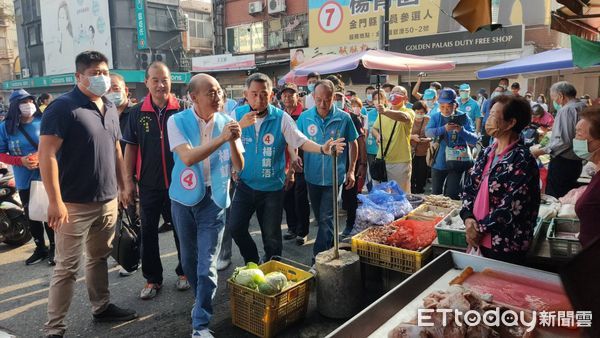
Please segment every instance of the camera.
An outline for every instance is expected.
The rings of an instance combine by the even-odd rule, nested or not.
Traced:
[[[421,77],[427,77],[427,73],[423,72],[421,72],[416,76]]]
[[[370,78],[370,84],[373,85],[380,85],[384,84],[388,82],[388,77],[390,77],[386,74],[378,74],[376,75],[371,75]]]

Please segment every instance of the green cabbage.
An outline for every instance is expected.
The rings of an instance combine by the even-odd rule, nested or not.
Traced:
[[[278,292],[282,290],[286,285],[288,281],[286,277],[283,273],[279,272],[270,272],[272,273],[268,273],[265,277],[267,283],[268,283],[275,288]]]
[[[232,276],[233,281],[238,284],[245,286],[252,289],[257,289],[258,285],[266,283],[264,274],[258,267],[255,263],[248,263],[247,266],[241,267],[236,268]]]
[[[269,283],[263,283],[258,286],[258,290],[261,294],[270,295],[274,295],[278,293],[279,291]]]

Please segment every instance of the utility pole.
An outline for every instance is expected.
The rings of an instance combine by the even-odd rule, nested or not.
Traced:
[[[389,33],[390,23],[389,25],[390,19],[390,10],[391,0],[385,0],[384,17],[384,49],[385,51],[389,51],[390,43],[390,38]]]

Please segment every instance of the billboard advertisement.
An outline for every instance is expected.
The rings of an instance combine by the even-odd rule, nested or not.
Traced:
[[[102,52],[109,60],[108,66],[112,69],[112,53],[108,1],[102,0],[78,0],[74,1],[56,0],[45,0],[40,2],[41,6],[46,75],[70,73],[75,72],[75,58],[78,53],[87,50],[96,50]]]
[[[352,44],[379,41],[380,19],[384,14],[386,0],[309,0],[309,44],[311,48],[324,46]],[[457,4],[459,0],[390,0],[390,40],[395,40],[451,32],[466,31],[452,17],[452,11]],[[498,14],[498,22],[504,26],[522,25],[549,25],[550,0],[504,0],[499,3]]]
[[[290,49],[290,68],[294,69],[303,63],[314,58],[325,55],[337,55],[342,56],[372,49],[377,49],[379,43],[375,42],[363,42],[365,43],[340,45],[320,47],[310,47]]]

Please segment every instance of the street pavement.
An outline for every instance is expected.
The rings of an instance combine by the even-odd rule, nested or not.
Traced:
[[[164,273],[164,285],[158,296],[152,300],[139,300],[139,294],[144,282],[141,270],[128,277],[119,277],[118,268],[113,260],[109,258],[109,279],[112,302],[120,306],[135,309],[138,313],[139,319],[124,323],[93,323],[82,270],[78,276],[73,301],[66,320],[68,327],[65,337],[189,337],[191,333],[190,311],[193,304],[193,294],[191,290],[177,291],[175,285],[177,278],[174,270],[177,264],[177,257],[172,232],[160,234],[160,244]],[[19,248],[12,248],[0,243],[0,338],[7,333],[20,337],[43,337],[42,329],[46,316],[48,290],[52,269],[44,262],[31,266],[25,266],[24,261],[33,252],[34,246],[32,242]],[[218,290],[213,303],[214,315],[210,327],[216,337],[252,337],[254,336],[232,325],[227,281],[235,267],[243,265],[243,261],[236,245],[233,243],[233,261],[229,268],[219,273]],[[315,289],[313,284],[307,316],[302,322],[288,328],[277,336],[284,337],[323,337],[342,324],[345,320],[335,320],[326,318],[320,315],[317,310]],[[312,218],[309,239],[304,246],[297,246],[294,241],[284,241],[283,256],[306,265],[310,265],[316,228]],[[375,276],[375,281],[369,288],[365,306],[383,294],[384,289],[389,289],[392,285],[380,283],[376,273],[372,275],[370,270],[369,275]],[[252,218],[250,231],[262,254],[262,244],[260,231],[255,218]],[[340,229],[346,221],[340,216]],[[286,232],[285,218],[282,227],[282,233]]]

